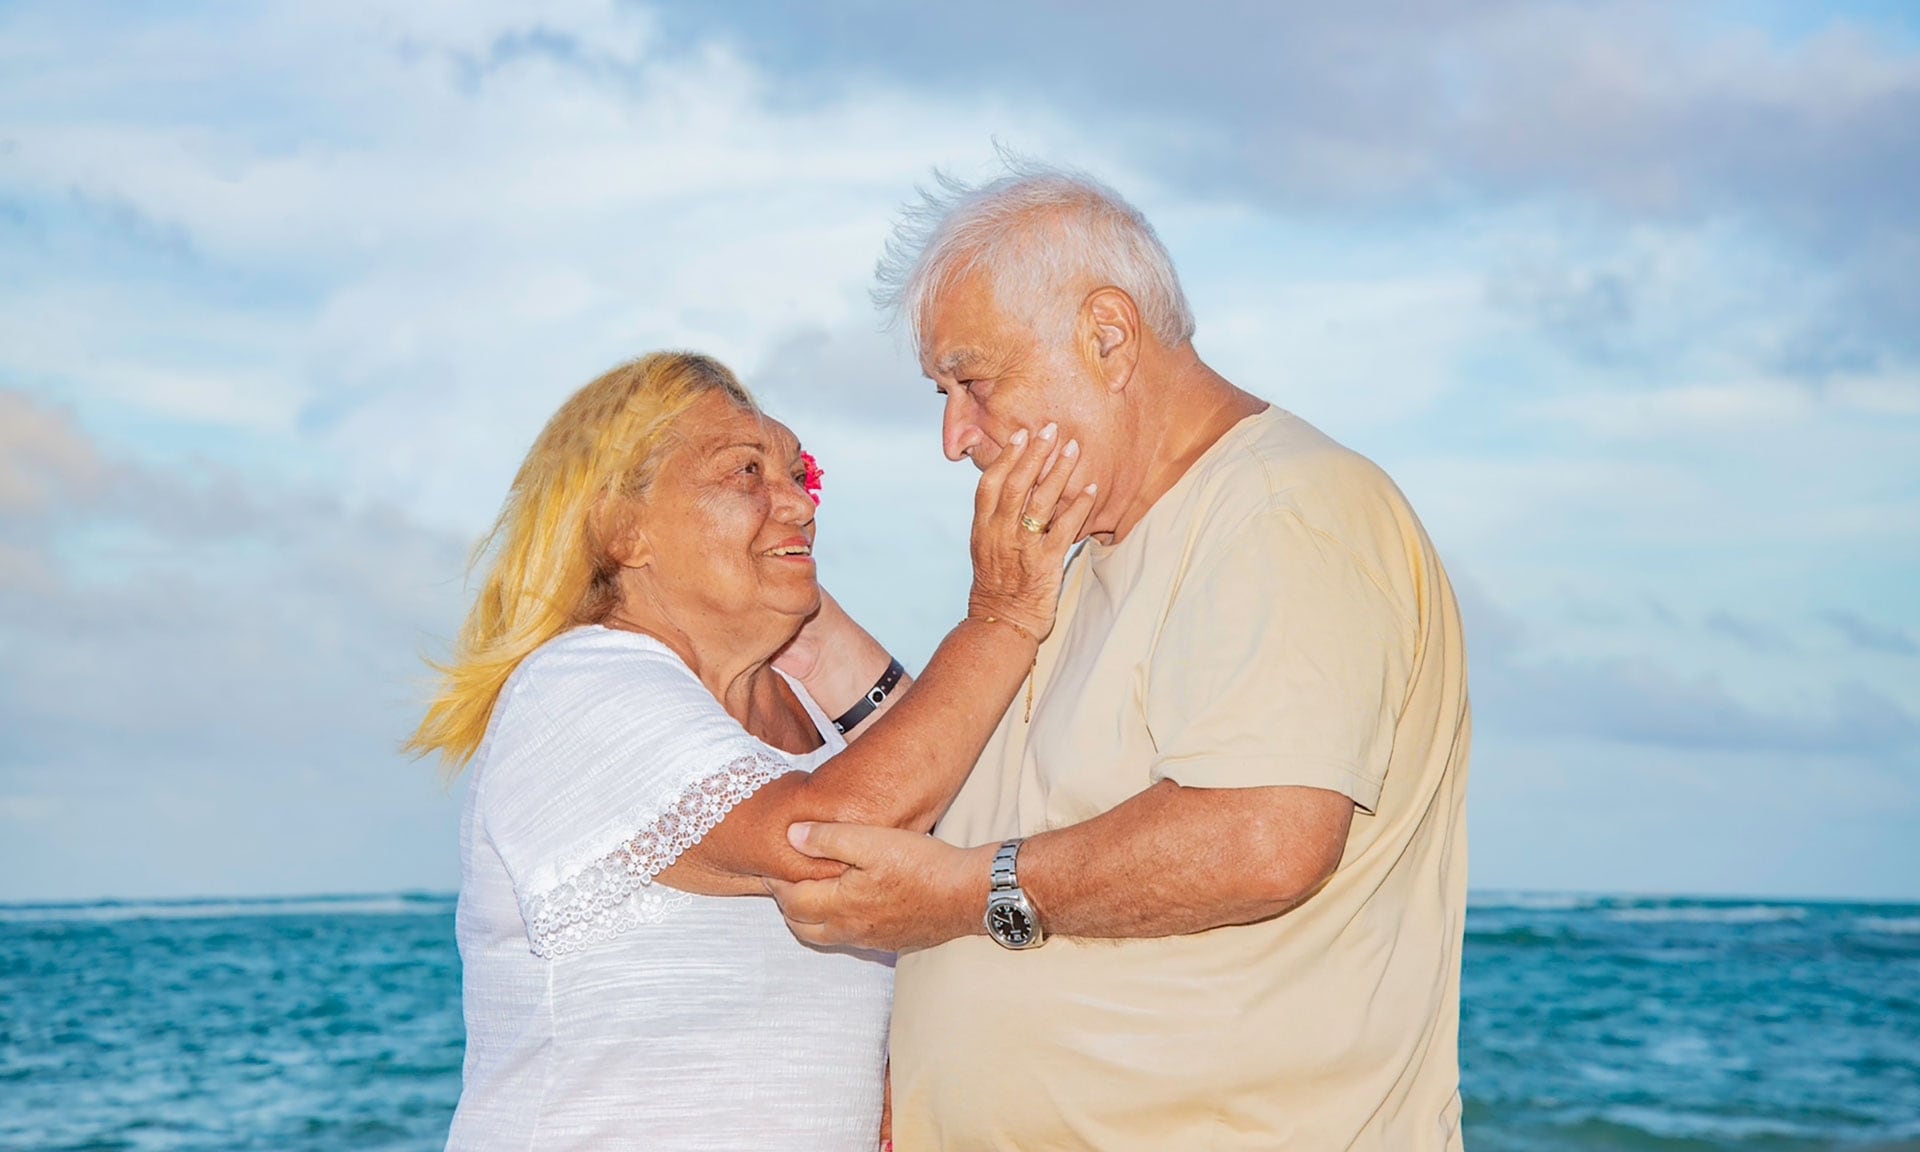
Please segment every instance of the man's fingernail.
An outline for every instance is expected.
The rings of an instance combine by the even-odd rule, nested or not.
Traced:
[[[796,823],[790,825],[787,831],[787,836],[791,845],[798,850],[805,848],[812,825],[811,823]]]
[[[1057,433],[1057,424],[1053,422],[1049,422],[1040,431],[1039,435],[1042,440],[1050,441],[1054,439]]]
[[[1097,493],[1098,489],[1097,483],[1093,483],[1086,486],[1085,491],[1088,495],[1093,495]]]
[[[1070,458],[1077,457],[1080,450],[1077,439],[1070,439],[1063,449],[1063,456]]]
[[[1010,444],[1017,446],[1023,445],[1026,443],[1028,436],[1027,430],[1023,428],[1015,431],[1009,439]]]

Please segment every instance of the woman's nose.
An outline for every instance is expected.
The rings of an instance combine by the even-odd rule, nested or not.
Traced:
[[[817,510],[816,502],[806,488],[803,480],[789,476],[786,483],[774,485],[774,513],[785,523],[804,524],[813,518]]]

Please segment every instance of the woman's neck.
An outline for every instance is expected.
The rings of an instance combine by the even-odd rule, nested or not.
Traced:
[[[770,662],[775,648],[769,650],[765,644],[741,643],[741,637],[707,634],[658,618],[655,614],[617,609],[604,622],[606,626],[646,634],[671,648],[734,717],[745,723],[755,683],[771,672]]]
[[[671,619],[666,614],[623,603],[602,622],[607,627],[647,634],[667,646],[680,658],[729,713],[750,732],[764,739],[781,733],[783,721],[791,711],[782,694],[779,679],[771,665],[772,658],[790,637],[743,634],[735,627],[700,627],[698,622]]]

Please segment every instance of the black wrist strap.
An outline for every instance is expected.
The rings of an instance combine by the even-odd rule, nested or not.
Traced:
[[[874,686],[858,701],[844,713],[832,721],[836,730],[843,735],[869,717],[888,697],[905,674],[905,669],[897,659],[890,659],[890,663]]]

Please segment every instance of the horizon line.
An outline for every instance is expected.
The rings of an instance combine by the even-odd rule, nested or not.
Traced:
[[[377,902],[423,905],[439,905],[457,903],[458,889],[407,889],[238,895],[66,898],[0,900],[0,912],[46,912],[124,909],[181,909],[201,906],[268,907],[295,904],[349,904]],[[1920,896],[1905,898],[1858,896],[1672,892],[1615,890],[1492,887],[1468,890],[1468,907],[1502,899],[1529,901],[1679,901],[1708,904],[1834,905],[1920,908]]]

